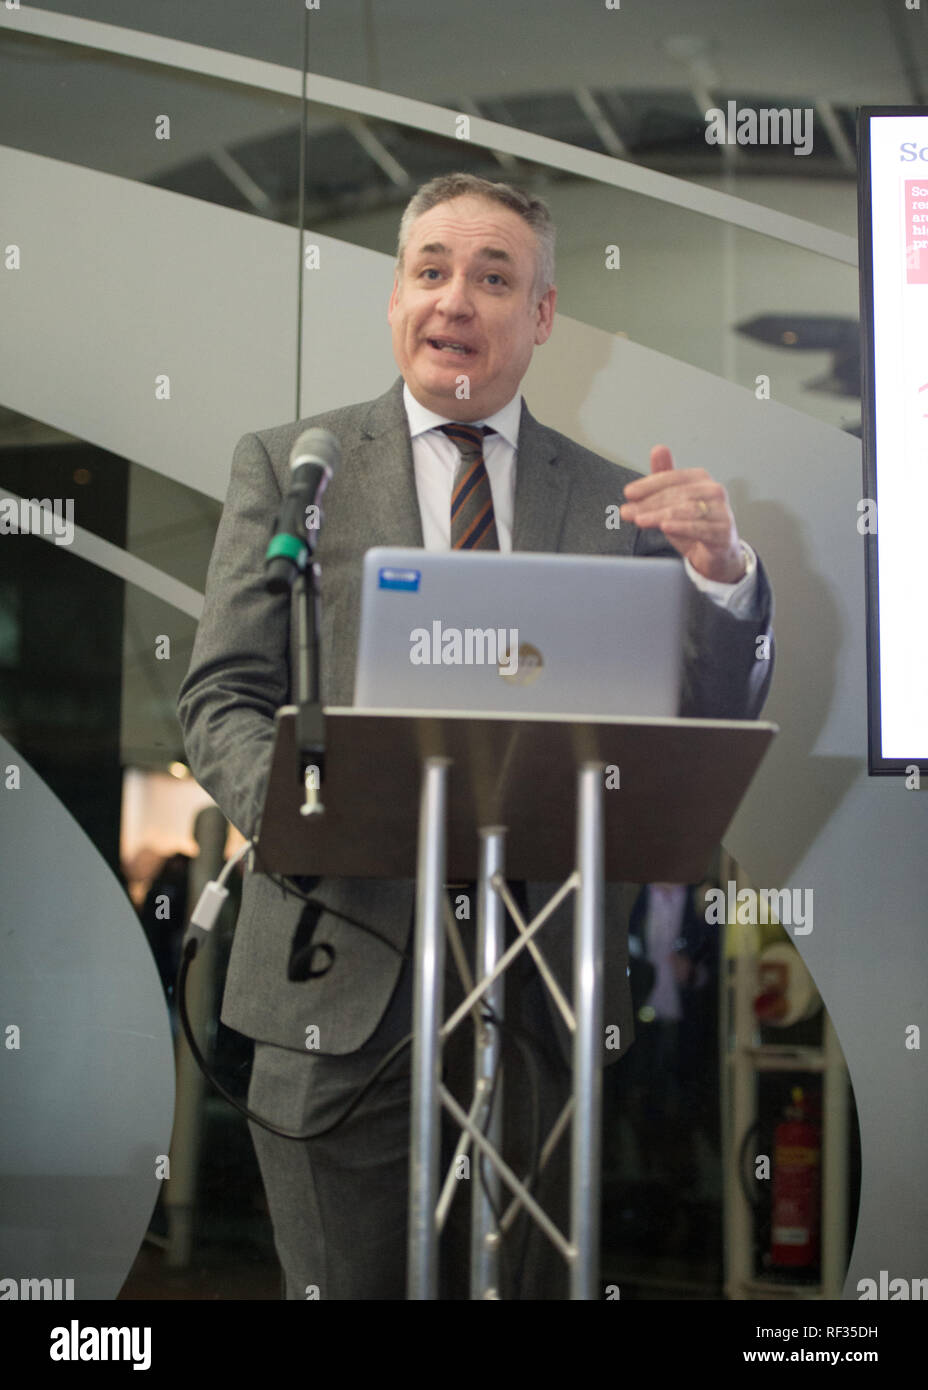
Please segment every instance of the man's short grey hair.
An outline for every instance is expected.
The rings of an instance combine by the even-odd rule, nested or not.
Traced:
[[[470,174],[459,172],[436,177],[420,187],[405,209],[399,225],[397,256],[397,273],[402,274],[406,247],[412,224],[422,215],[438,205],[463,196],[475,196],[499,203],[522,217],[534,231],[536,242],[536,270],[532,294],[539,299],[554,282],[555,227],[547,203],[519,188],[502,182],[495,182]]]

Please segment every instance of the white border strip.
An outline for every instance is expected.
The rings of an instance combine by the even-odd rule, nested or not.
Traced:
[[[472,143],[616,187],[788,243],[803,249],[856,267],[858,256],[856,239],[793,216],[628,162],[480,118],[470,117]],[[302,92],[302,76],[300,70],[134,30],[36,9],[7,10],[0,7],[0,27],[190,72],[300,99]],[[334,108],[389,121],[452,139],[457,112],[420,101],[312,73],[307,80],[308,99]]]
[[[108,541],[75,524],[73,542],[65,548],[70,552],[130,583],[199,621],[204,603],[203,595],[196,590]],[[25,500],[15,493],[0,486],[0,500],[12,499],[21,504]],[[55,545],[54,537],[40,531],[28,532],[24,534],[34,534]],[[12,537],[3,536],[0,540],[0,544],[16,544]]]

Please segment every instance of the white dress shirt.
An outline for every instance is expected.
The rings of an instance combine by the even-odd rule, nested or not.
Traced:
[[[425,548],[429,550],[450,550],[450,514],[454,477],[460,461],[460,454],[454,442],[438,427],[455,419],[436,414],[419,403],[404,382],[403,394],[411,441],[416,484]],[[485,420],[469,422],[477,426],[485,424],[496,432],[484,439],[483,449],[485,466],[489,478],[500,552],[511,552],[514,511],[516,458],[522,405],[521,391],[511,401]],[[749,612],[756,587],[756,556],[748,544],[741,542],[748,569],[740,581],[732,584],[706,579],[684,558],[684,567],[692,582],[720,605],[739,617]]]
[[[650,884],[648,888],[647,909],[645,929],[646,955],[655,970],[655,979],[646,1003],[654,1009],[657,1019],[665,1021],[678,1021],[682,1016],[680,992],[671,959],[679,939],[686,905],[687,886],[678,884]]]

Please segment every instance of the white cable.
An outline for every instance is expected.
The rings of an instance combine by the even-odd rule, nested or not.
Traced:
[[[224,885],[232,871],[250,849],[253,842],[249,840],[226,862],[217,879],[209,881],[203,889],[190,919],[184,942],[185,949],[190,940],[194,938],[199,946],[212,929],[229,895]]]

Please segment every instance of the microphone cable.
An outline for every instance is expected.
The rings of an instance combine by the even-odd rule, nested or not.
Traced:
[[[310,905],[319,906],[332,915],[370,936],[405,960],[412,960],[411,954],[399,947],[387,937],[369,925],[337,909],[329,907],[302,889],[290,878],[262,868],[261,872],[272,882],[281,889],[283,894],[293,896]],[[261,864],[260,850],[254,845],[254,855],[256,863]],[[334,963],[334,951],[331,962]]]
[[[187,977],[200,945],[210,933],[229,895],[225,884],[236,866],[254,846],[248,840],[225,864],[218,878],[205,886],[190,919],[184,941],[175,992],[179,1017],[185,1038],[198,1067],[217,1092],[245,1118],[278,1137],[304,1142],[329,1135],[348,1119],[375,1085],[412,1043],[412,1032],[403,1038],[383,1057],[339,1116],[322,1129],[297,1133],[284,1129],[252,1110],[219,1081],[199,1047],[190,1021],[186,997]],[[510,1034],[523,1060],[532,1099],[531,1164],[525,1183],[530,1191],[537,1178],[540,1155],[540,1107],[537,1041],[522,1029],[499,1018],[487,1004],[480,1005],[486,1019],[501,1032]],[[327,908],[333,915],[372,936],[406,961],[411,955],[371,927],[336,910]],[[318,902],[282,875],[268,875],[283,891],[314,905]],[[479,1177],[489,1198],[483,1171],[483,1154],[478,1160]],[[517,1263],[522,1266],[526,1246],[524,1241],[522,1256]],[[498,1223],[502,1215],[494,1210]]]
[[[305,1141],[324,1137],[345,1122],[380,1078],[412,1042],[412,1033],[399,1041],[382,1059],[339,1116],[327,1126],[317,1131],[295,1133],[280,1127],[253,1111],[243,1102],[229,1092],[212,1071],[197,1042],[190,1022],[186,998],[187,975],[200,945],[211,931],[229,894],[225,884],[235,867],[253,846],[249,840],[225,864],[217,880],[209,882],[204,889],[190,919],[185,938],[175,992],[179,1017],[186,1041],[197,1064],[208,1081],[245,1118],[278,1137],[300,1141]],[[384,943],[408,959],[408,953],[401,951],[377,932],[372,932]],[[309,896],[286,884],[284,889],[304,898]],[[363,927],[361,923],[350,924]]]

